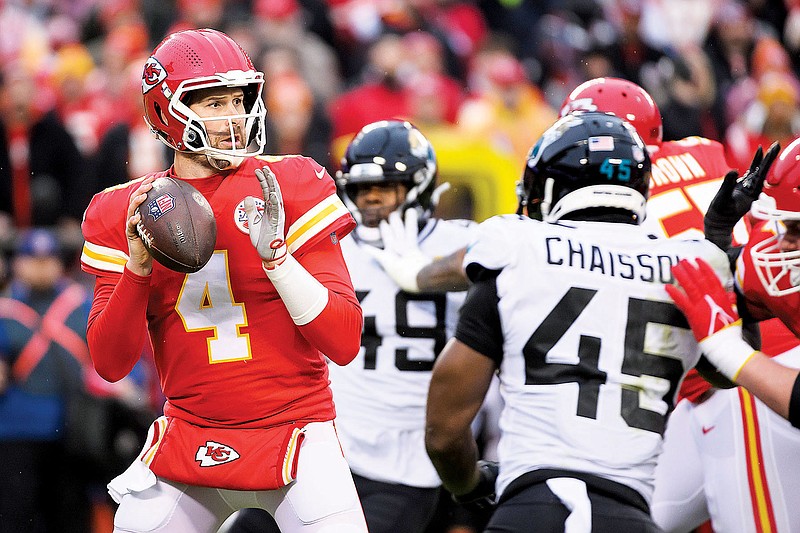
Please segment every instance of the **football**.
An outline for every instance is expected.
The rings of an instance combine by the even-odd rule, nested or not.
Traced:
[[[215,247],[217,230],[216,223],[211,206],[201,193],[186,181],[162,176],[153,181],[152,188],[139,208],[142,217],[136,228],[144,244],[158,262],[169,269],[183,273],[191,273],[199,271],[210,259]]]

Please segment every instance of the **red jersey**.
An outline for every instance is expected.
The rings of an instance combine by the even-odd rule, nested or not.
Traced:
[[[773,225],[765,221],[761,221],[753,228],[750,240],[740,254],[737,260],[735,282],[746,299],[749,313],[757,320],[762,321],[775,317],[779,319],[786,327],[770,331],[770,337],[762,328],[762,351],[770,355],[777,355],[800,344],[800,292],[793,293],[780,296],[773,296],[767,293],[757,274],[750,251],[753,246],[767,239],[775,237],[775,233],[769,228]],[[789,279],[783,279],[782,283],[789,283]]]
[[[695,238],[703,239],[703,217],[720,186],[722,179],[731,168],[726,160],[723,146],[718,142],[700,137],[688,137],[682,140],[665,142],[651,156],[652,164],[650,194],[647,204],[647,216],[642,224],[656,234],[668,237]],[[746,242],[746,235],[740,235],[740,242]]]
[[[212,259],[198,272],[189,275],[171,271],[154,261],[150,281],[127,272],[121,276],[129,254],[125,231],[128,201],[141,180],[108,189],[95,195],[86,211],[82,228],[86,240],[81,260],[83,270],[97,276],[98,287],[110,283],[116,287],[121,279],[136,279],[135,283],[150,284],[146,299],[146,316],[156,364],[166,401],[165,413],[200,426],[229,427],[269,427],[296,421],[318,421],[334,419],[335,413],[328,383],[327,363],[319,348],[308,340],[308,326],[295,325],[278,294],[262,268],[260,256],[250,242],[243,202],[247,195],[262,199],[262,192],[253,170],[268,165],[278,178],[284,199],[288,251],[332,292],[359,307],[337,241],[354,229],[355,221],[337,196],[333,180],[314,160],[300,156],[246,158],[236,170],[190,181],[211,204],[217,221],[217,241]],[[131,327],[128,322],[104,328],[106,337]],[[141,350],[141,346],[120,346],[118,357],[121,361],[130,350]],[[130,305],[130,323],[134,323],[142,306]],[[100,305],[115,304],[113,295]],[[92,309],[95,318],[104,310]],[[155,175],[171,175],[171,169]],[[327,335],[345,335],[336,330]]]

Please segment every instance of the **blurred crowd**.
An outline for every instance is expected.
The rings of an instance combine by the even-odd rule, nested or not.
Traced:
[[[651,0],[179,0],[160,2],[149,0],[5,0],[0,3],[0,91],[0,244],[8,251],[15,229],[31,226],[56,226],[69,246],[80,247],[78,223],[92,193],[169,165],[164,148],[152,137],[140,115],[141,68],[147,54],[168,32],[193,27],[214,27],[225,31],[242,44],[266,77],[265,99],[269,115],[269,154],[302,153],[334,171],[348,141],[364,124],[386,117],[406,117],[436,141],[469,144],[473,142],[518,164],[544,129],[552,122],[567,92],[584,80],[605,75],[634,80],[652,94],[663,113],[665,141],[698,134],[725,143],[731,166],[745,169],[755,146],[791,139],[799,132],[800,2],[793,0]]]
[[[268,111],[268,153],[309,155],[334,174],[347,142],[368,122],[391,117],[408,119],[436,145],[442,174],[461,185],[481,180],[495,168],[520,169],[530,147],[555,118],[568,91],[587,79],[605,76],[623,77],[639,84],[654,97],[663,114],[664,141],[698,135],[723,142],[731,169],[746,170],[755,148],[779,140],[784,146],[800,133],[800,0],[330,0],[0,0],[0,213],[0,290],[13,299],[33,264],[20,258],[58,256],[59,265],[52,286],[63,284],[62,278],[87,285],[76,264],[82,243],[79,221],[93,193],[170,165],[167,148],[152,136],[141,116],[141,72],[148,53],[164,36],[179,29],[212,27],[226,32],[243,46],[266,78],[265,99]],[[481,219],[500,210],[497,203],[481,210],[481,194],[471,195],[456,187],[440,214]],[[145,368],[139,381],[113,394],[157,409],[160,400]],[[58,241],[34,253],[29,228],[42,228]],[[9,385],[8,369],[0,365],[0,392]]]

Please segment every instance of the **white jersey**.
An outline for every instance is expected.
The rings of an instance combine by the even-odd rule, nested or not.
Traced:
[[[425,407],[433,363],[454,330],[465,293],[427,294],[413,294],[401,291],[381,267],[363,248],[371,245],[358,241],[357,230],[340,242],[364,316],[362,347],[357,357],[346,366],[328,365],[337,414],[336,423],[346,457],[353,472],[369,479],[418,487],[437,487],[441,482],[424,448]],[[419,246],[423,253],[433,258],[448,255],[467,245],[474,222],[431,219],[419,233]]]
[[[667,415],[672,407],[681,378],[697,363],[701,353],[685,318],[674,305],[663,286],[673,280],[670,268],[682,258],[702,257],[712,265],[727,286],[733,285],[726,255],[708,241],[657,239],[638,226],[615,223],[587,222],[546,223],[512,215],[491,218],[480,225],[475,241],[469,246],[464,263],[472,277],[476,268],[500,271],[496,279],[499,321],[502,329],[501,393],[505,404],[500,421],[498,494],[520,475],[542,467],[590,473],[629,486],[649,500],[653,489],[653,474]]]
[[[800,487],[800,431],[742,388],[716,391],[706,402],[695,404],[683,399],[670,418],[665,436],[664,451],[659,459],[652,509],[654,520],[667,532],[690,531],[710,518],[716,533],[800,532],[800,506],[796,505]],[[800,369],[800,348],[796,348],[773,359],[787,366]]]

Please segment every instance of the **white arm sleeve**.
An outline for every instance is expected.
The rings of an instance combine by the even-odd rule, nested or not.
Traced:
[[[312,321],[323,311],[327,304],[329,296],[328,289],[309,273],[290,253],[283,263],[270,270],[264,269],[284,303],[294,323],[299,326],[306,325]]]

